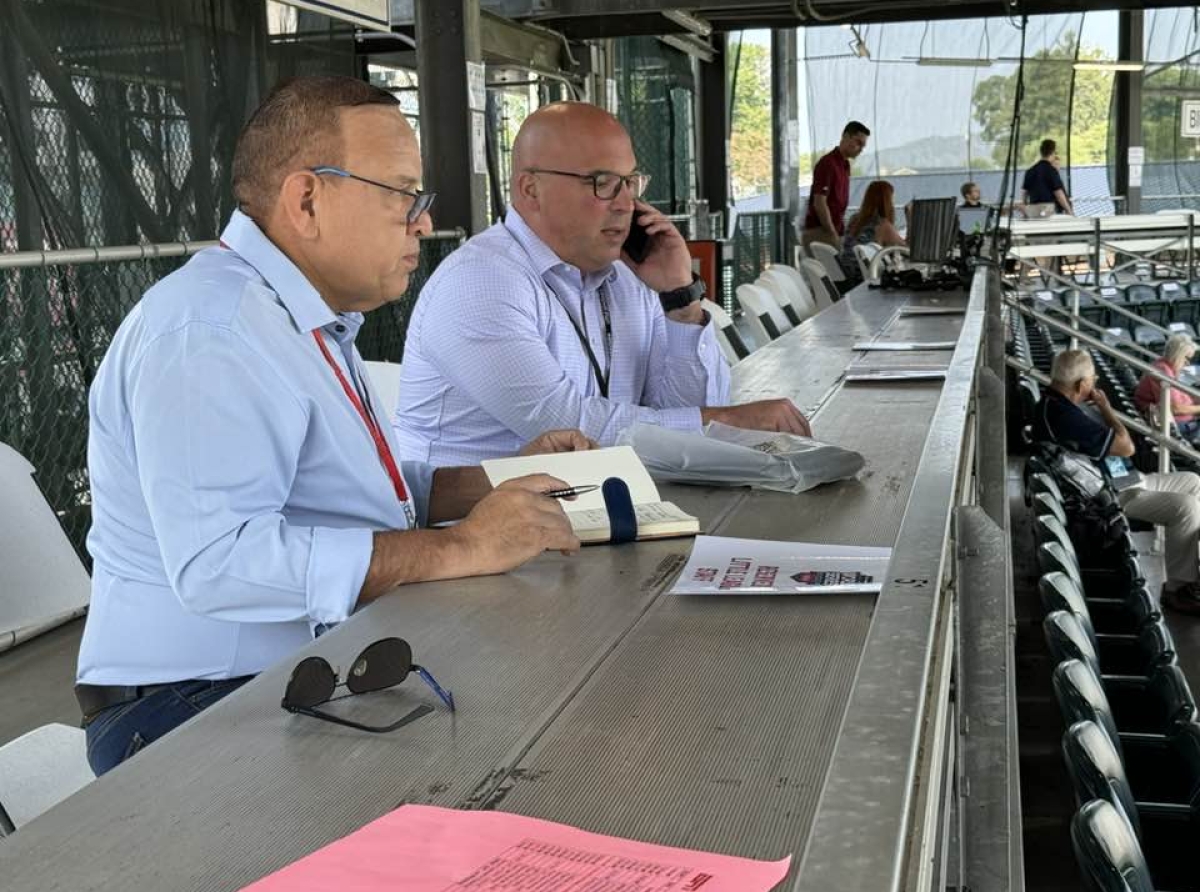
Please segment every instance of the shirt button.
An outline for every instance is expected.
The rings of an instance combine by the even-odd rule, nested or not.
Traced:
[[[335,331],[340,334],[346,332],[346,327],[340,323],[335,326]]]

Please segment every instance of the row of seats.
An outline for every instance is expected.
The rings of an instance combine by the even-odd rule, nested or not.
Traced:
[[[1133,341],[1152,350],[1160,349],[1168,335],[1158,329],[1163,328],[1195,337],[1200,321],[1200,281],[1187,282],[1167,281],[1157,285],[1147,282],[1137,282],[1125,285],[1107,285],[1098,289],[1101,298],[1137,315],[1155,327],[1137,325],[1128,316],[1111,309],[1093,298],[1090,294],[1072,289],[1047,289],[1034,292],[1031,299],[1045,310],[1064,314],[1071,310],[1077,297],[1080,318],[1111,330],[1104,340],[1115,344],[1122,338]]]
[[[763,271],[755,282],[737,286],[736,295],[757,346],[769,343],[840,298],[840,294],[819,263],[811,259],[804,259],[799,269],[776,263]],[[733,326],[733,320],[719,307],[707,301],[703,304],[716,322],[718,338],[727,359],[733,364],[751,352]]]
[[[1128,526],[1112,494],[1098,504],[1074,490],[1069,480],[1054,477],[1051,463],[1036,454],[1029,458],[1027,496],[1031,508],[1040,577],[1038,588],[1044,612],[1043,631],[1053,663],[1053,688],[1067,729],[1062,740],[1063,757],[1080,807],[1072,822],[1073,848],[1091,888],[1101,890],[1200,889],[1188,841],[1200,840],[1200,734],[1194,699],[1177,662],[1174,642],[1142,578]]]

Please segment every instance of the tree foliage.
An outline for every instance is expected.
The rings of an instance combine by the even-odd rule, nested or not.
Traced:
[[[771,78],[769,49],[763,45],[743,42],[741,46],[739,67],[733,103],[729,161],[731,168],[733,199],[769,193],[772,189],[771,104]]]
[[[1068,126],[1070,130],[1070,161],[1074,166],[1105,163],[1114,73],[1106,71],[1074,71],[1071,64],[1076,59],[1076,35],[1067,31],[1055,46],[1039,51],[1026,60],[1024,75],[1025,92],[1021,107],[1020,145],[1017,166],[1027,165],[1038,157],[1038,145],[1045,137],[1058,140],[1060,154],[1066,159]],[[997,166],[1003,166],[1009,149],[1017,79],[1016,71],[1007,75],[996,75],[980,81],[975,88],[973,99],[975,114],[984,139],[995,144],[992,159]],[[1100,48],[1083,46],[1079,52],[1079,60],[1094,60],[1104,58]],[[1073,108],[1071,102],[1072,74],[1074,78]]]

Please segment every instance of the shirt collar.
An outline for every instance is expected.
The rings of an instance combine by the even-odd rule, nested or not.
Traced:
[[[574,280],[581,282],[585,288],[594,288],[604,283],[610,283],[617,278],[616,264],[610,264],[607,268],[591,273],[584,274],[576,267],[564,261],[534,232],[513,207],[509,206],[504,217],[503,225],[513,237],[524,249],[532,262],[534,270],[543,278],[550,272],[559,272]]]
[[[267,236],[250,217],[236,209],[221,236],[222,243],[237,254],[255,269],[275,292],[299,331],[306,333],[315,329],[343,324],[346,328],[352,339],[364,320],[361,313],[336,314],[296,265]]]

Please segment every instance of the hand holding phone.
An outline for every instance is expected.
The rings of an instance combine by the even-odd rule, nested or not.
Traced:
[[[637,219],[636,209],[631,219],[629,233],[622,246],[622,250],[630,259],[639,264],[643,262],[650,248],[650,237],[646,229]]]

